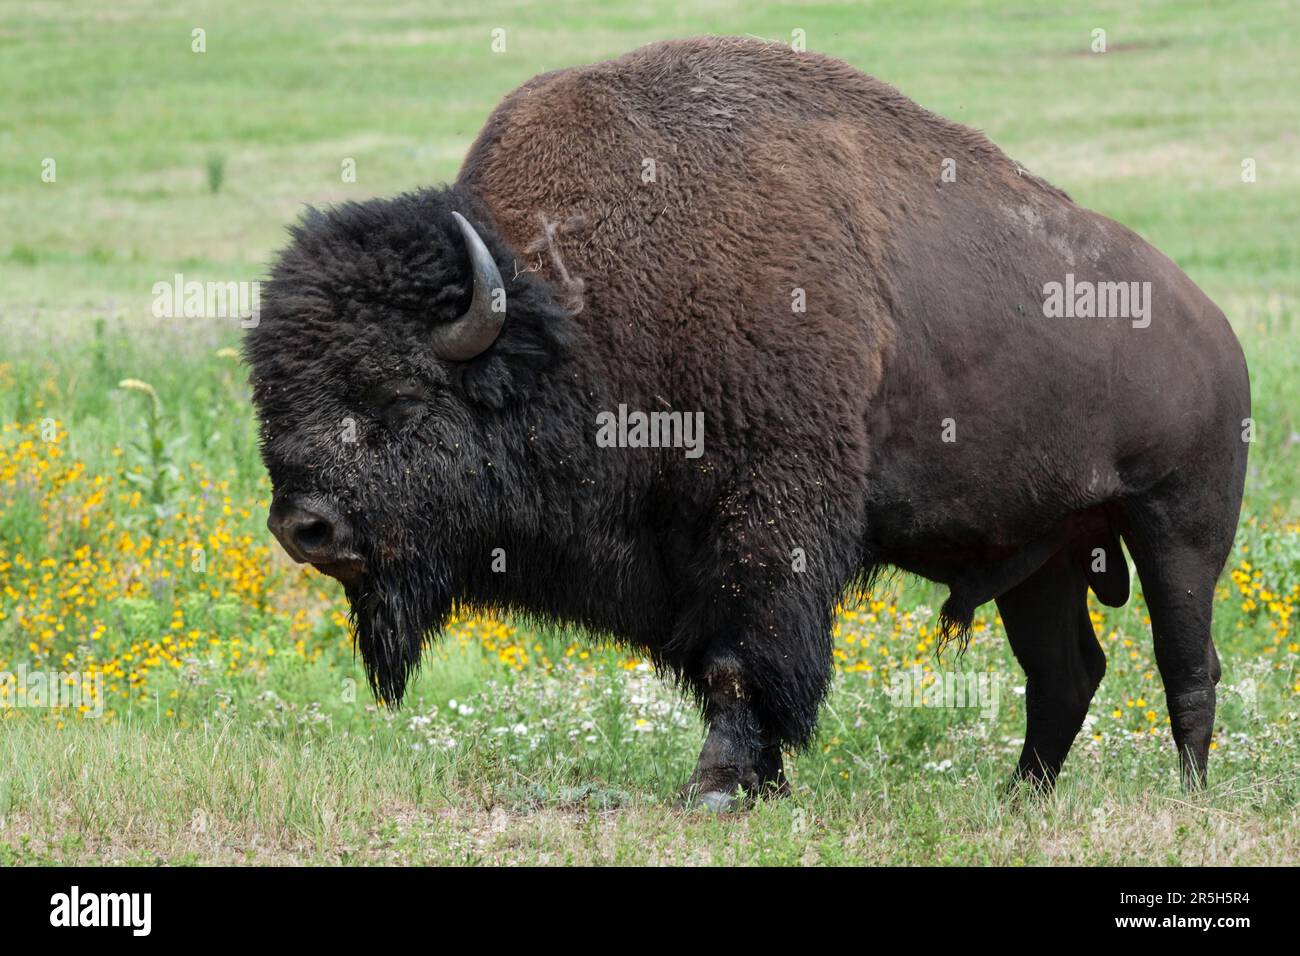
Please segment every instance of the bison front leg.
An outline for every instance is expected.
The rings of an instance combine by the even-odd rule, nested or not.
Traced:
[[[693,680],[704,704],[704,714],[709,730],[692,776],[680,794],[680,802],[685,808],[704,807],[714,812],[724,812],[738,808],[746,801],[758,796],[788,793],[780,746],[762,726],[752,698],[752,689],[739,662],[728,657],[710,661]]]

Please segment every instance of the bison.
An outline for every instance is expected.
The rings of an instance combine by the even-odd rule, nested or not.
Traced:
[[[683,799],[721,810],[752,794],[787,788],[781,755],[808,744],[832,673],[832,614],[844,592],[891,567],[949,586],[941,617],[948,637],[963,637],[978,606],[994,600],[1026,680],[1027,729],[1017,777],[1051,787],[1107,666],[1086,608],[1089,588],[1107,605],[1123,605],[1130,590],[1124,542],[1141,579],[1185,784],[1204,782],[1220,668],[1210,629],[1214,588],[1234,539],[1246,469],[1249,386],[1242,350],[1222,312],[1168,259],[1128,229],[1080,207],[970,129],[941,118],[839,60],[750,39],[705,38],[652,44],[615,60],[542,74],[506,96],[476,138],[454,184],[305,213],[273,268],[245,348],[273,493],[268,526],[290,556],[340,580],[350,604],[357,645],[375,695],[396,704],[424,649],[456,606],[494,607],[613,636],[644,651],[697,698],[709,731]],[[680,448],[683,422],[702,425],[695,448]]]

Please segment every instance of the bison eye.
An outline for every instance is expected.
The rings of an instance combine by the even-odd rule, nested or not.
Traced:
[[[376,388],[370,396],[371,405],[386,415],[403,416],[422,406],[426,398],[424,390],[417,382],[402,380],[383,384]]]
[[[425,400],[424,389],[420,388],[419,382],[404,380],[389,382],[379,386],[369,395],[371,405],[381,408],[385,408],[396,405],[418,405]]]

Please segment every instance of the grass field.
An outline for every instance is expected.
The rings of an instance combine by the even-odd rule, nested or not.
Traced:
[[[1291,3],[1099,3],[1071,15],[1008,4],[577,3],[563,6],[510,3],[360,5],[346,1],[199,4],[180,14],[142,2],[14,3],[0,10],[0,541],[0,670],[76,672],[96,694],[80,707],[37,707],[0,687],[0,864],[37,863],[1294,863],[1300,860],[1300,636],[1300,255],[1300,8]],[[236,321],[152,318],[153,285],[178,273],[202,281],[256,280],[302,205],[384,194],[453,178],[463,153],[497,99],[535,72],[618,54],[650,40],[710,32],[788,39],[802,28],[809,48],[842,57],[943,115],[982,129],[1012,156],[1089,206],[1133,227],[1173,258],[1229,313],[1248,353],[1258,426],[1239,541],[1219,587],[1215,634],[1225,671],[1207,792],[1182,794],[1143,603],[1094,613],[1110,667],[1053,800],[1007,801],[1002,792],[1023,736],[1023,680],[989,606],[966,655],[936,658],[934,616],[943,592],[905,577],[844,608],[836,630],[838,676],[814,747],[790,762],[794,797],[721,819],[670,808],[703,739],[698,716],[630,652],[481,616],[454,622],[398,712],[374,707],[350,644],[338,585],[289,563],[264,529],[269,486],[258,459]],[[997,694],[985,708],[902,706],[887,690],[918,667],[928,681],[952,672],[978,673]],[[1094,28],[1106,30],[1108,53],[1090,53]],[[506,51],[491,52],[493,28],[505,29]],[[192,52],[193,29],[205,30],[206,53]]]

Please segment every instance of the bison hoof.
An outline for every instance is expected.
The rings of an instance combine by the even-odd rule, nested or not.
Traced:
[[[705,809],[715,814],[738,812],[751,808],[759,797],[784,797],[789,795],[790,789],[785,780],[766,783],[754,790],[739,787],[729,790],[714,789],[702,790],[696,787],[690,787],[683,790],[678,799],[678,806],[685,810]]]
[[[722,814],[742,809],[745,803],[743,792],[738,790],[729,792],[719,790],[693,791],[682,794],[679,800],[679,805],[685,810],[704,809],[714,814]]]
[[[764,780],[750,779],[747,784],[706,783],[703,787],[698,783],[690,783],[681,791],[677,803],[678,807],[685,810],[705,809],[714,814],[737,812],[751,808],[759,798],[786,797],[790,792],[788,781],[782,775],[776,779]]]

